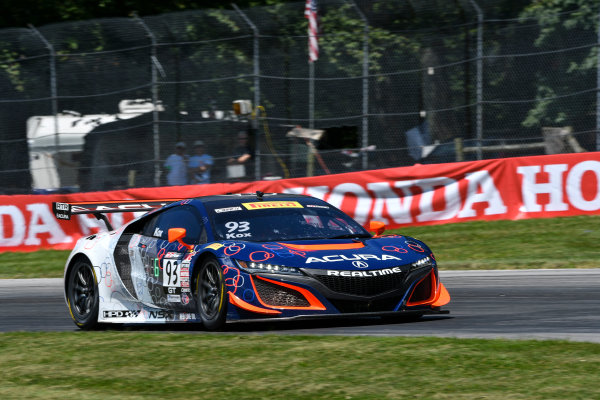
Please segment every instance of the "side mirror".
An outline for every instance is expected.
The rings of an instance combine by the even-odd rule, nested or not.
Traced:
[[[376,237],[382,234],[385,230],[385,223],[384,223],[380,221],[370,221],[369,224],[369,231],[375,233]]]
[[[168,231],[168,239],[169,243],[176,241],[183,246],[190,250],[191,250],[195,247],[194,246],[189,244],[184,243],[182,239],[186,236],[186,229],[184,228],[170,228]]]

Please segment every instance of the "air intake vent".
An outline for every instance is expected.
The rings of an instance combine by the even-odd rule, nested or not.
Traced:
[[[256,277],[253,281],[257,292],[260,298],[266,305],[276,307],[280,306],[283,307],[307,307],[311,305],[306,298],[296,290],[267,282]]]

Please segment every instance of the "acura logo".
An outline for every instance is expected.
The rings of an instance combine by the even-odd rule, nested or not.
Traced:
[[[354,267],[359,268],[366,268],[368,267],[368,263],[364,261],[353,261],[352,264]]]

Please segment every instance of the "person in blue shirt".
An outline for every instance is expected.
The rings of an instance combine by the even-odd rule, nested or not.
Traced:
[[[186,165],[187,161],[187,155],[185,154],[186,146],[184,142],[178,142],[175,146],[175,153],[170,155],[166,160],[164,166],[167,172],[167,181],[168,185],[187,185],[187,169]]]
[[[198,139],[194,144],[194,155],[191,156],[188,163],[188,169],[190,177],[190,184],[203,184],[210,183],[210,170],[213,164],[213,157],[205,153],[204,141]]]

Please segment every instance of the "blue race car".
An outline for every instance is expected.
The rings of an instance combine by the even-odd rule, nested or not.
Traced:
[[[424,314],[448,312],[440,309],[451,300],[440,279],[433,252],[421,240],[399,235],[383,235],[384,223],[372,221],[369,226],[374,235],[338,209],[323,201],[309,196],[289,194],[256,194],[216,195],[176,201],[89,203],[54,203],[54,212],[58,219],[70,219],[72,215],[88,213],[106,221],[109,230],[80,239],[67,260],[64,277],[66,303],[76,325],[83,329],[93,328],[102,323],[149,323],[200,322],[209,330],[221,329],[226,321],[269,319],[285,319],[345,316],[419,317]],[[105,213],[114,212],[152,210],[116,230],[112,230]]]

